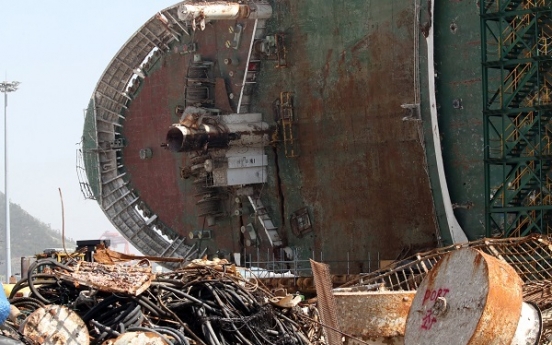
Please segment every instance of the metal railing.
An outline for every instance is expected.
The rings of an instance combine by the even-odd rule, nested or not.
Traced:
[[[366,260],[351,260],[349,251],[344,253],[345,258],[342,260],[325,260],[323,252],[312,252],[305,258],[298,249],[279,249],[276,253],[268,248],[265,252],[257,248],[252,251],[245,250],[242,254],[243,256],[241,264],[249,269],[259,278],[265,278],[277,276],[299,277],[312,276],[312,272],[310,263],[310,259],[314,260],[320,263],[328,264],[332,268],[340,268],[339,273],[348,275],[358,273],[351,267],[360,265],[364,268],[362,273],[368,273],[380,269],[380,255],[378,251],[374,259],[369,252]]]

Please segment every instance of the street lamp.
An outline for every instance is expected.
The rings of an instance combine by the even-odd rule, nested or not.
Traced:
[[[11,244],[10,235],[10,208],[8,192],[8,151],[7,146],[8,142],[7,137],[7,107],[8,93],[16,91],[20,82],[16,81],[9,82],[5,81],[0,83],[0,92],[4,93],[4,160],[5,176],[4,180],[5,188],[5,217],[6,239],[6,282],[8,282],[11,275],[11,249],[10,242]]]

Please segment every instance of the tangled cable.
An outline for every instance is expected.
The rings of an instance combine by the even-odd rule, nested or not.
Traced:
[[[313,325],[304,316],[300,307],[282,308],[270,302],[274,296],[255,280],[251,281],[245,279],[235,272],[228,272],[225,267],[220,270],[202,266],[182,269],[156,276],[147,290],[138,295],[105,292],[66,279],[57,272],[69,272],[73,267],[48,259],[36,261],[30,268],[28,276],[17,283],[10,296],[11,303],[22,311],[20,318],[10,322],[15,330],[25,317],[37,309],[52,304],[64,305],[79,315],[88,329],[91,344],[98,345],[129,332],[149,332],[171,345],[189,345],[193,344],[212,345],[240,344],[299,345],[314,344],[313,338],[320,334],[312,334]],[[22,291],[26,286],[31,290],[30,297],[14,298],[18,291]]]

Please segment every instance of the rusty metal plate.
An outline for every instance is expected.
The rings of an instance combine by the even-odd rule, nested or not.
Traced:
[[[50,305],[39,308],[29,315],[20,328],[21,333],[35,342],[44,345],[85,345],[89,344],[89,335],[87,327],[77,313],[63,306],[55,305]]]
[[[137,296],[147,289],[151,285],[152,275],[151,263],[148,260],[144,259],[133,265],[125,264],[117,264],[109,265],[93,262],[78,261],[73,272],[65,271],[56,271],[55,274],[76,284],[80,284],[95,288],[101,291],[117,293],[125,293]]]
[[[418,289],[409,312],[406,326],[405,345],[414,344],[438,344],[457,345],[510,344],[513,338],[520,318],[522,305],[522,281],[511,266],[495,258],[471,248],[464,248],[447,255],[430,271]]]
[[[387,339],[386,344],[402,344],[405,331],[406,320],[410,309],[411,304],[415,296],[416,291],[405,291],[401,292],[391,291],[372,291],[370,292],[334,292],[339,322],[339,329],[347,334],[365,341],[379,339]]]
[[[114,339],[109,339],[102,343],[102,345],[171,345],[161,336],[153,332],[127,332]]]

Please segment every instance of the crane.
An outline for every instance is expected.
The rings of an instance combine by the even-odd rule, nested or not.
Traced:
[[[117,245],[122,244],[124,245],[124,254],[130,254],[130,248],[129,243],[122,235],[117,232],[109,231],[105,231],[100,237],[100,239],[108,239],[111,241],[111,245],[116,247]]]

